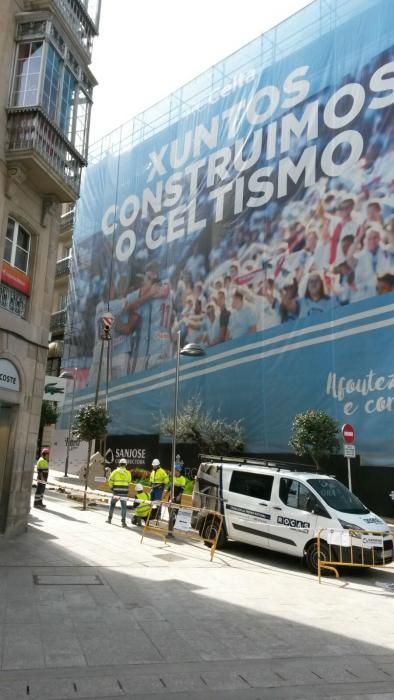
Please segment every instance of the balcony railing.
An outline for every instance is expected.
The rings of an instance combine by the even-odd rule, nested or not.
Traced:
[[[61,201],[73,201],[78,197],[80,185],[81,171],[86,162],[61,135],[38,108],[9,108],[8,113],[8,141],[6,154],[7,160],[12,162],[29,160],[29,170],[33,170],[32,174],[36,185],[44,194],[55,193]]]
[[[73,210],[66,212],[68,213],[62,215],[60,221],[60,233],[63,234],[69,231],[71,233],[72,233],[74,225],[74,209],[71,209]]]
[[[70,274],[71,262],[71,257],[67,257],[57,261],[56,266],[56,278]]]
[[[27,300],[27,297],[18,291],[9,287],[1,282],[0,285],[0,306],[8,311],[17,315],[23,318],[25,317]]]
[[[50,332],[57,332],[64,331],[66,325],[67,315],[67,311],[65,310],[64,310],[53,313],[51,316],[50,325]]]

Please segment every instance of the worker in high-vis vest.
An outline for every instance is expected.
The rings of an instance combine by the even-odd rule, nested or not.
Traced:
[[[143,525],[148,517],[151,509],[151,504],[150,497],[144,490],[143,485],[138,483],[135,487],[135,497],[134,506],[135,510],[132,519],[132,524],[139,526]]]
[[[184,491],[186,484],[186,479],[182,473],[182,467],[178,464],[175,465],[174,491],[174,495],[173,502],[181,504],[182,495]]]
[[[169,497],[172,503],[181,504],[182,497],[186,484],[186,479],[182,473],[182,467],[180,464],[176,464],[174,470],[175,474],[174,479],[173,494],[172,498],[172,488],[170,484],[169,491]],[[169,507],[169,534],[171,533],[174,527],[176,519],[177,514],[179,509]]]
[[[128,488],[131,481],[131,476],[130,472],[127,468],[127,461],[123,458],[119,460],[119,466],[110,475],[107,482],[112,490],[112,497],[110,502],[109,513],[106,523],[111,523],[114,510],[117,501],[120,499],[122,527],[127,527],[126,521],[127,509]]]
[[[169,482],[169,477],[166,471],[160,466],[160,462],[157,458],[152,461],[152,470],[150,476],[150,482],[151,490],[150,494],[151,500],[161,500],[163,493],[164,489],[168,486]]]
[[[49,472],[49,448],[45,448],[41,450],[41,455],[36,464],[37,472],[37,482],[35,495],[34,502],[34,507],[39,508],[46,508],[46,506],[43,502],[43,497],[44,495]]]
[[[152,464],[152,470],[150,476],[150,485],[151,489],[150,494],[151,501],[158,501],[162,500],[164,490],[168,487],[169,482],[169,478],[167,473],[160,465],[160,461],[157,459],[153,459]],[[160,520],[161,510],[160,505],[159,507],[155,507],[155,518]]]

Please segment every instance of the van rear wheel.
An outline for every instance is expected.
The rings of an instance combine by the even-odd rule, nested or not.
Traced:
[[[220,527],[220,520],[216,518],[211,518],[206,520],[204,523],[200,533],[202,538],[204,539],[204,544],[208,547],[212,547],[212,540],[215,540]],[[217,542],[216,549],[223,549],[227,543],[227,539],[226,535],[224,531],[224,524],[222,524]]]
[[[305,558],[307,566],[309,570],[312,574],[318,574],[318,564],[319,558],[318,545],[317,541],[313,541],[315,542],[310,543],[306,550],[305,554]],[[320,541],[320,561],[328,561],[330,556],[329,551],[329,547],[324,541]]]

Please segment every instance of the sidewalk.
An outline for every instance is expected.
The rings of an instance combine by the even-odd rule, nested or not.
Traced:
[[[61,700],[93,698],[147,700],[203,700],[283,700],[287,699],[374,700],[394,700],[394,568],[348,575],[337,581],[327,577],[320,586],[296,561],[239,544],[217,553],[212,564],[205,546],[175,540],[167,545],[155,538],[147,538],[140,545],[140,532],[134,528],[122,530],[118,510],[111,525],[105,524],[105,508],[82,510],[80,504],[52,490],[46,494],[47,511],[32,509],[28,534],[0,545],[0,700],[19,699]]]

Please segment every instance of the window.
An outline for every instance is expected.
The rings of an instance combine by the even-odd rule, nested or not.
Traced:
[[[336,510],[344,513],[353,514],[366,514],[370,512],[355,495],[351,492],[340,482],[334,479],[311,478],[307,480],[311,485],[327,504]]]
[[[229,491],[234,492],[258,499],[269,501],[271,496],[272,486],[274,477],[270,475],[256,474],[240,471],[234,471],[231,478],[230,487]]]
[[[317,503],[317,500],[313,493],[301,482],[295,479],[281,478],[280,480],[279,497],[284,504],[290,507],[305,511],[311,512]]]
[[[29,234],[18,222],[9,217],[7,225],[4,254],[4,260],[14,267],[15,267],[27,274],[28,272],[31,238]]]
[[[50,44],[48,46],[43,91],[42,103],[44,108],[51,119],[56,120],[57,112],[57,104],[60,82],[60,57]]]
[[[60,117],[60,128],[70,141],[72,140],[73,132],[73,124],[75,104],[76,80],[69,69],[65,68],[64,72]]]
[[[16,65],[14,87],[12,101],[12,106],[21,106],[36,105],[38,102],[38,92],[41,64],[42,58],[43,42],[32,42],[19,44],[16,61]]]

